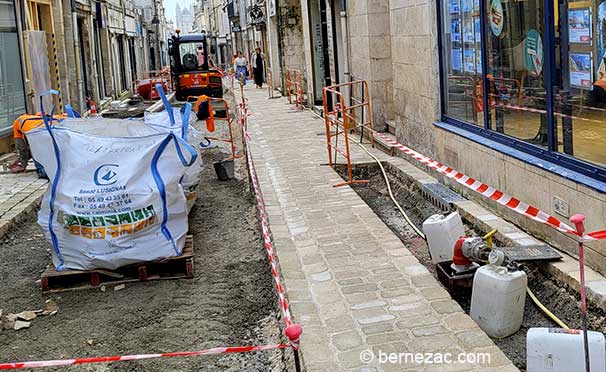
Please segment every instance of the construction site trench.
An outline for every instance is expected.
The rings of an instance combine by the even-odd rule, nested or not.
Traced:
[[[355,184],[351,186],[356,192],[394,233],[399,237],[417,259],[437,278],[435,266],[431,260],[426,242],[416,234],[398,210],[389,196],[384,176],[376,163],[353,165],[354,179],[370,180],[368,184]],[[528,276],[528,284],[539,300],[561,320],[574,329],[581,329],[580,300],[578,292],[556,279],[536,264],[524,264],[524,270]],[[391,167],[386,166],[386,171],[394,196],[414,224],[421,230],[424,221],[433,214],[445,214],[443,210],[430,201],[412,181],[408,180]],[[524,311],[524,318],[521,328],[513,335],[500,339],[492,339],[495,343],[520,370],[526,371],[526,334],[529,328],[538,327],[559,327],[550,319],[526,296]],[[606,324],[606,312],[588,302],[589,329],[603,329]],[[462,309],[469,314],[471,302],[471,290],[456,289],[449,291],[453,299],[458,302]],[[464,220],[467,236],[481,236]],[[336,169],[343,179],[347,178],[345,166],[340,166]]]
[[[28,329],[0,329],[0,354],[3,362],[199,350],[216,347],[277,344],[284,342],[282,323],[273,281],[260,232],[255,201],[242,165],[236,166],[236,178],[228,181],[219,181],[213,168],[213,163],[229,157],[228,147],[219,145],[200,151],[205,165],[198,191],[198,199],[190,214],[189,230],[193,237],[195,261],[194,279],[162,280],[128,284],[122,289],[110,285],[101,288],[46,294],[42,293],[39,280],[41,274],[50,263],[50,245],[44,238],[33,214],[22,224],[8,233],[0,244],[0,309],[5,314],[43,308],[46,300],[52,300],[59,306],[56,315],[35,318]],[[292,371],[292,350],[271,350],[249,353],[170,358],[55,368],[46,370],[77,371]],[[225,135],[226,127],[218,126],[218,135]]]

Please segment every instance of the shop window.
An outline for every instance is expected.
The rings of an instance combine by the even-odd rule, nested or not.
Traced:
[[[487,9],[487,45],[489,93],[490,101],[490,129],[543,147],[547,147],[548,135],[546,103],[546,93],[544,81],[543,27],[543,0],[531,0],[515,2],[503,2],[496,0],[489,2]]]
[[[483,109],[481,67],[481,43],[479,5],[479,0],[444,0],[442,4],[443,34],[443,45],[442,52],[443,64],[445,74],[442,78],[446,90],[445,99],[445,107],[448,115],[469,122],[483,125]]]
[[[16,117],[25,112],[25,101],[20,54],[14,51],[19,51],[18,35],[17,31],[13,2],[0,1],[0,109],[0,132],[12,127],[12,122]]]
[[[439,0],[443,121],[460,127],[599,180],[606,182],[606,93],[606,0]]]
[[[557,19],[556,30],[556,92],[554,96],[554,119],[557,123],[557,151],[603,166],[606,165],[606,125],[606,77],[605,54],[606,28],[606,1],[595,0],[593,1],[569,1],[567,7],[556,8]]]

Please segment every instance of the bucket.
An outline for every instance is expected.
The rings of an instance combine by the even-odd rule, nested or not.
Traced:
[[[231,160],[226,160],[214,163],[214,168],[218,178],[221,181],[226,181],[232,179],[234,176],[234,163],[233,159]]]

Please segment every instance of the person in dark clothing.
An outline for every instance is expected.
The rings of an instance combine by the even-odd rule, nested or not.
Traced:
[[[264,81],[264,56],[261,51],[260,47],[256,47],[252,60],[254,80],[257,88],[262,88]]]

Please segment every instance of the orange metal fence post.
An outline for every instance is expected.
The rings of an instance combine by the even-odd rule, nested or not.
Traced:
[[[236,154],[236,149],[234,141],[233,136],[232,122],[230,112],[229,105],[226,99],[222,98],[206,97],[212,107],[212,102],[222,102],[225,106],[225,110],[226,114],[225,117],[213,117],[214,121],[223,121],[227,122],[229,138],[224,138],[207,136],[206,139],[211,140],[225,142],[230,144],[230,148],[232,155],[226,160],[230,160],[242,157]],[[188,96],[187,98],[188,102],[190,98],[196,98],[195,110],[197,114],[202,96]]]
[[[290,74],[291,76],[290,70],[286,69],[285,70],[285,76],[286,94],[290,105],[292,103],[291,100],[291,87]]]
[[[351,131],[360,130],[362,137],[359,142],[363,141],[364,129],[368,129],[370,141],[374,147],[374,138],[371,101],[368,86],[368,82],[363,80],[360,80],[347,83],[338,84],[323,88],[322,92],[328,154],[329,158],[328,165],[332,166],[336,166],[336,156],[339,154],[345,158],[347,169],[347,181],[334,185],[335,187],[354,184],[368,183],[368,180],[354,180],[351,159],[349,132]],[[354,98],[354,88],[361,87],[361,99]],[[328,97],[329,93],[336,103],[330,111],[328,104]],[[343,91],[349,89],[351,102],[348,106]],[[344,150],[338,147],[339,135],[343,135]],[[360,109],[362,112],[360,121],[358,121],[358,115],[356,115],[356,109]],[[332,155],[333,150],[335,155],[335,159],[333,162]],[[334,126],[335,132],[331,132]]]

